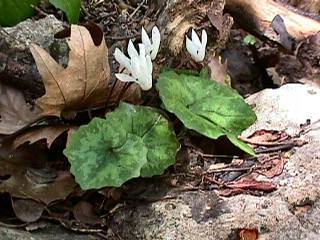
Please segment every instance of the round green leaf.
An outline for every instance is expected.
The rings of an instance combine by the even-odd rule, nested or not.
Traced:
[[[78,182],[82,189],[96,189],[108,186],[119,187],[126,181],[132,178],[139,177],[141,168],[147,161],[146,156],[147,150],[141,139],[137,136],[125,132],[118,123],[111,123],[104,119],[94,118],[88,125],[82,126],[72,135],[70,145],[65,149],[64,153],[68,158],[71,165],[71,173],[75,176],[76,182]]]
[[[255,122],[257,116],[239,94],[232,89],[203,77],[183,74],[178,74],[172,71],[161,73],[157,85],[162,100],[167,110],[175,114],[183,123],[187,128],[192,129],[210,138],[216,139],[224,134],[231,138],[233,143],[238,143],[237,146],[250,154],[254,151],[248,151],[249,146],[244,147],[244,145],[237,142],[232,136],[238,136],[245,129]]]
[[[170,126],[168,121],[155,109],[149,107],[137,106],[124,103],[121,103],[117,111],[108,114],[117,119],[122,119],[124,118],[128,121],[122,121],[122,128],[126,129],[129,132],[140,137],[143,141],[148,150],[147,155],[147,162],[141,170],[141,177],[149,177],[162,174],[166,168],[174,164],[175,160],[175,156],[180,146],[177,140],[174,132]]]
[[[64,153],[68,158],[71,165],[71,171],[80,185],[84,189],[95,189],[109,186],[118,187],[128,180],[140,176],[150,176],[162,174],[164,170],[175,162],[175,156],[179,146],[173,131],[171,129],[168,122],[159,112],[148,107],[136,106],[123,103],[113,112],[109,113],[105,119],[95,118],[88,125],[82,126],[72,136],[69,146],[65,149]]]

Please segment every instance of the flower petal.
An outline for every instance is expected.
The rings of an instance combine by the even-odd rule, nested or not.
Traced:
[[[152,74],[153,70],[152,59],[151,61],[151,56],[146,56],[146,60],[147,68],[148,72]]]
[[[146,54],[146,46],[143,44],[139,44],[139,55],[140,59],[141,57],[145,58]]]
[[[126,74],[121,73],[117,73],[116,75],[115,73],[116,78],[123,82],[137,82],[137,80],[133,77]]]
[[[198,52],[197,56],[197,60],[195,61],[199,62],[203,61],[205,57],[206,48],[207,40],[207,34],[205,30],[202,30],[202,35],[201,39],[202,37],[201,47]]]
[[[204,45],[198,52],[196,59],[193,59],[197,62],[200,62],[204,60],[205,56],[205,52],[206,50]]]
[[[157,26],[154,26],[152,30],[152,50],[150,55],[152,60],[154,60],[155,59],[160,47],[161,35],[159,30]]]
[[[114,56],[117,62],[119,62],[120,65],[124,67],[129,71],[131,71],[131,66],[130,59],[124,55],[122,51],[118,48],[116,48],[114,54]]]
[[[203,29],[202,31],[201,42],[201,46],[205,48],[206,48],[207,42],[207,34],[206,30]]]
[[[191,38],[193,43],[200,49],[201,47],[201,43],[199,38],[197,34],[194,30],[193,28],[192,30],[192,34]]]
[[[186,36],[186,46],[187,50],[193,59],[197,61],[196,58],[197,60],[197,48],[193,42]]]
[[[129,42],[127,52],[128,50],[128,54],[130,57],[131,60],[134,56],[138,56],[139,55],[130,38]]]
[[[142,28],[141,39],[143,44],[145,45],[147,54],[151,54],[150,53],[152,49],[152,44],[147,33],[143,27]]]

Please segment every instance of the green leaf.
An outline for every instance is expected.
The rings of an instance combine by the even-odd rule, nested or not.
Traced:
[[[210,138],[215,139],[223,135],[227,135],[231,142],[246,152],[253,155],[253,150],[247,145],[236,138],[240,133],[256,121],[256,116],[250,107],[236,91],[226,86],[202,77],[182,74],[177,74],[171,71],[161,73],[157,85],[162,100],[167,110],[175,114],[183,123],[188,129],[192,129]]]
[[[70,23],[74,24],[78,23],[80,13],[81,1],[82,0],[49,0],[49,2],[57,8],[61,9],[62,11],[66,13],[67,16]]]
[[[254,45],[257,41],[255,37],[254,36],[249,34],[249,35],[246,36],[243,41],[245,43],[243,44],[250,45]]]
[[[34,11],[31,5],[35,6],[39,4],[41,0],[0,0],[0,25],[3,26],[12,26],[24,20],[29,17],[34,15]]]
[[[80,185],[82,189],[96,189],[109,186],[118,187],[128,180],[140,176],[147,177],[162,174],[166,168],[175,163],[175,156],[179,146],[174,133],[170,127],[168,121],[157,111],[152,108],[121,103],[119,107],[113,112],[109,113],[105,119],[97,118],[93,119],[88,125],[82,126],[72,135],[70,144],[64,151],[71,165],[71,171]]]

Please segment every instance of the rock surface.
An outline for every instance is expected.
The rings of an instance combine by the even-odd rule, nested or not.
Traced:
[[[38,72],[35,62],[29,49],[31,43],[36,44],[47,50],[58,62],[64,66],[66,66],[68,59],[68,48],[65,40],[61,39],[54,39],[54,34],[62,30],[63,26],[61,22],[52,15],[48,15],[47,17],[37,20],[33,20],[29,19],[16,25],[16,26],[8,28],[4,28],[4,31],[0,31],[0,74],[2,82],[19,89],[23,92],[27,100],[31,103],[36,98],[42,96],[45,92],[41,77]]]
[[[56,225],[51,225],[41,230],[34,232],[25,232],[27,231],[11,228],[0,227],[0,240],[69,240],[73,239],[82,240],[95,239],[85,235],[76,234],[70,231],[67,231],[61,227]]]
[[[118,234],[124,239],[181,240],[189,240],[240,239],[239,235],[240,229],[257,229],[259,233],[259,239],[270,240],[276,239],[280,240],[297,239],[320,239],[320,146],[319,142],[320,136],[320,129],[314,129],[304,136],[311,139],[308,144],[296,149],[281,175],[273,179],[278,185],[278,189],[274,192],[259,197],[243,194],[228,198],[218,197],[213,191],[201,192],[188,192],[180,193],[176,198],[144,204],[118,212],[114,219]],[[297,84],[291,84],[275,90],[265,90],[252,96],[247,101],[254,105],[258,118],[257,123],[245,132],[247,134],[261,128],[288,130],[292,133],[296,133],[300,128],[299,124],[304,123],[309,118],[312,122],[320,119],[320,93],[319,89]],[[170,191],[165,194],[170,196]]]
[[[36,21],[29,19],[20,23],[13,27],[3,29],[9,34],[3,35],[6,41],[10,48],[16,48],[20,50],[24,50],[29,48],[30,44],[33,43],[40,45],[44,48],[48,49],[51,44],[52,44],[54,40],[53,35],[63,29],[61,22],[52,15],[48,15],[48,16],[44,18]]]

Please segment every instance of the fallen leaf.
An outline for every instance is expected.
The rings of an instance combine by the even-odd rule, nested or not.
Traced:
[[[50,148],[55,139],[61,135],[61,134],[74,128],[73,126],[61,125],[57,125],[59,126],[38,126],[31,128],[26,132],[18,136],[17,136],[12,145],[13,148],[16,148],[23,144],[27,142],[30,144],[34,143],[42,139],[46,139],[48,148]]]
[[[77,203],[73,210],[73,214],[76,220],[81,223],[86,224],[95,225],[101,223],[101,221],[98,215],[95,213],[93,205],[89,203],[84,201],[79,201],[81,202]]]
[[[26,103],[23,94],[16,89],[10,87],[2,84],[0,84],[0,117],[1,115],[0,122],[0,134],[11,134],[24,127],[30,123],[36,120],[39,116],[40,110],[36,108],[32,109],[32,106]]]
[[[62,112],[63,114],[86,110],[98,107],[104,107],[107,101],[112,99],[116,99],[121,92],[124,85],[123,83],[116,83],[113,89],[110,74],[110,68],[108,62],[108,49],[105,42],[103,33],[97,25],[93,24],[88,29],[82,26],[72,25],[71,28],[70,39],[68,43],[70,49],[68,66],[64,68],[60,65],[43,49],[35,44],[31,45],[30,49],[37,65],[38,70],[43,80],[47,93],[36,101],[37,105],[43,110],[43,115],[60,116]],[[127,98],[132,92],[132,87],[123,98]],[[90,30],[94,37],[91,36],[89,30]]]
[[[271,165],[272,166],[268,169],[264,169],[256,171],[258,172],[258,173],[263,175],[269,178],[274,178],[272,177],[279,176],[283,171],[284,167],[287,162],[287,159],[284,157],[280,156],[277,158],[275,158],[269,161],[264,162]]]
[[[227,71],[227,64],[226,60],[223,64],[221,58],[217,56],[215,56],[211,58],[208,64],[208,66],[210,70],[210,78],[215,81],[222,84],[229,86],[231,85],[231,83],[230,76],[228,76]]]
[[[226,184],[227,187],[232,188],[237,188],[247,190],[269,191],[272,191],[276,189],[276,185],[273,183],[269,181],[259,181],[254,179],[242,178],[241,180],[233,182]]]
[[[287,133],[283,131],[261,129],[256,131],[248,137],[253,143],[255,142],[259,144],[268,143],[268,142],[271,143],[281,142],[288,139],[290,137]]]
[[[239,232],[239,236],[240,240],[257,240],[259,236],[259,233],[257,229],[241,229]]]
[[[45,208],[45,205],[43,204],[30,199],[12,199],[12,206],[14,211],[17,218],[24,222],[28,222],[28,223],[37,221],[41,216]]]
[[[35,155],[35,149],[40,148],[37,146],[30,145],[26,148],[20,147],[12,153],[11,158],[0,161],[0,174],[1,178],[0,185],[0,193],[10,193],[11,197],[25,199],[31,199],[48,205],[49,204],[54,201],[66,199],[70,193],[74,191],[76,184],[72,175],[67,171],[57,171],[47,166],[44,162],[45,160],[40,149]]]

